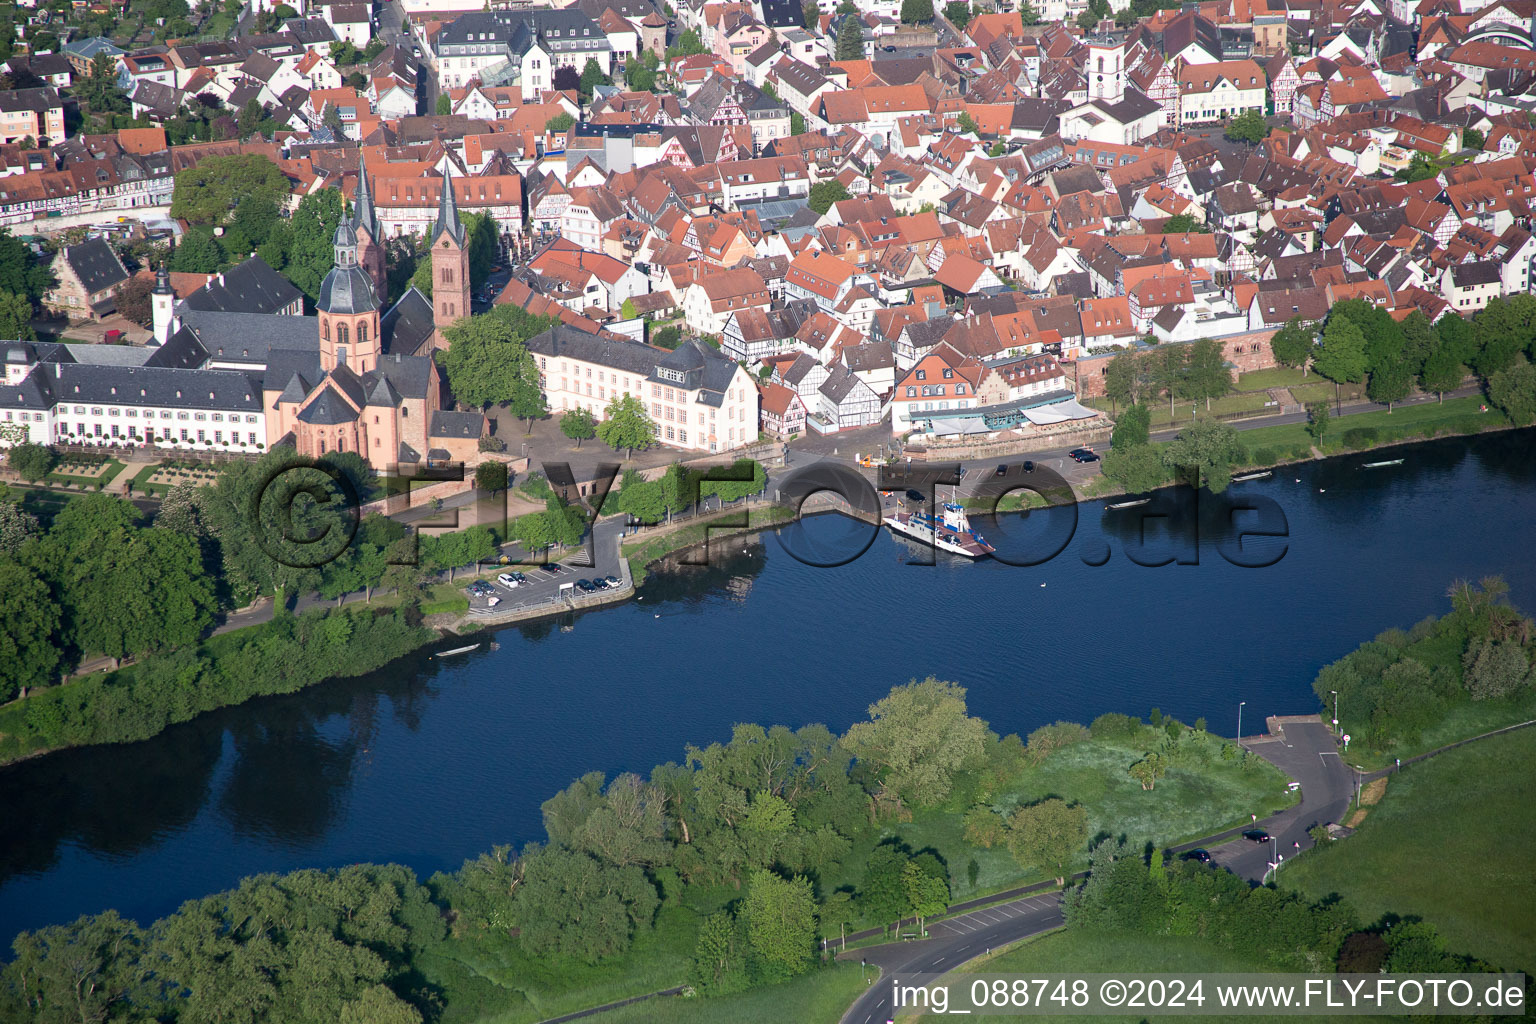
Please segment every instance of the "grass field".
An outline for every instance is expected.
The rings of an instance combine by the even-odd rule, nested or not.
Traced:
[[[1236,386],[1240,390],[1246,391],[1259,390],[1277,387],[1288,387],[1321,380],[1316,374],[1309,374],[1304,377],[1301,368],[1281,368],[1253,371],[1240,374]]]
[[[1166,845],[1214,833],[1248,819],[1252,812],[1261,816],[1294,803],[1281,772],[1256,757],[1248,771],[1220,758],[1221,739],[1187,737],[1185,745],[1205,744],[1211,760],[1205,765],[1191,758],[1175,762],[1153,791],[1144,791],[1126,770],[1148,750],[1154,749],[1161,733],[1147,728],[1140,741],[1088,741],[1057,750],[1038,766],[1030,768],[993,798],[993,807],[1002,812],[1052,796],[1086,805],[1089,811],[1089,835],[1124,834]],[[963,814],[967,807],[952,805],[888,827],[882,836],[870,838],[844,862],[861,868],[869,849],[885,838],[897,837],[915,851],[933,849],[948,865],[954,902],[1053,877],[1036,868],[1023,869],[1002,845],[983,850],[964,840]],[[834,889],[855,880],[851,877],[824,879],[824,887]],[[976,884],[969,882],[968,865],[973,858],[979,867]],[[1087,843],[1071,869],[1087,867]]]
[[[946,976],[949,982],[951,1011],[964,1005],[956,1001],[969,993],[968,974],[1039,976],[1043,974],[1121,973],[1125,974],[1215,972],[1259,972],[1262,968],[1233,955],[1214,943],[1191,937],[1150,936],[1131,933],[1062,929],[1021,942],[1000,953],[971,962]],[[1262,1024],[1299,1019],[1251,1015],[1228,1017],[1212,1015],[1195,1018],[1201,1021],[1239,1021],[1243,1024]],[[1104,1016],[1070,1016],[1071,1022],[1133,1022],[1149,1019],[1140,1014]],[[904,1022],[921,1019],[926,1024],[936,1024],[947,1016],[931,1014],[897,1018]],[[1174,1021],[1177,1016],[1160,1018]]]
[[[863,971],[858,965],[839,963],[786,983],[719,998],[669,998],[662,1002],[648,1002],[606,1013],[601,1018],[602,1024],[650,1024],[655,1021],[682,1024],[835,1024],[864,988]]]
[[[1508,420],[1495,410],[1480,414],[1481,397],[1471,396],[1447,400],[1443,403],[1424,403],[1400,407],[1391,412],[1379,411],[1347,415],[1333,420],[1321,447],[1328,455],[1346,452],[1341,438],[1346,430],[1369,427],[1378,430],[1378,443],[1433,436],[1437,433],[1467,433],[1507,426]],[[1239,437],[1250,452],[1263,447],[1282,452],[1311,446],[1313,441],[1303,422],[1243,431]]]
[[[630,560],[632,577],[637,588],[643,581],[649,564],[667,555],[702,542],[707,537],[712,540],[743,530],[723,525],[721,521],[739,516],[741,509],[733,509],[721,516],[714,516],[710,522],[694,523],[674,531],[622,544],[622,555]],[[748,530],[761,529],[793,518],[794,513],[780,505],[752,507],[748,512]]]
[[[1371,811],[1356,836],[1301,858],[1284,877],[1286,885],[1320,898],[1336,892],[1353,904],[1366,922],[1387,913],[1421,917],[1437,926],[1451,950],[1480,956],[1502,967],[1530,972],[1536,963],[1536,884],[1531,851],[1536,847],[1536,776],[1530,767],[1536,756],[1535,728],[1475,743],[1412,766],[1391,778],[1384,800]]]

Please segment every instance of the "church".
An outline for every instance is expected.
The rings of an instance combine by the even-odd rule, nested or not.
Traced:
[[[360,166],[353,215],[339,223],[333,238],[334,265],[321,283],[314,317],[199,309],[189,302],[176,303],[163,273],[152,297],[158,335],[164,330],[166,349],[188,349],[185,365],[260,368],[266,429],[270,445],[289,445],[311,458],[334,452],[356,452],[376,468],[473,458],[486,423],[482,414],[454,412],[433,352],[448,345],[442,330],[470,312],[470,279],[466,232],[459,216],[450,179],[445,177],[437,217],[430,238],[434,298],[430,301],[412,286],[386,311],[386,256],[364,164]]]

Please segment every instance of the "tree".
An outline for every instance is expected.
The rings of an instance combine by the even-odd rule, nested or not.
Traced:
[[[577,408],[567,412],[561,417],[560,426],[562,433],[567,437],[577,441],[578,449],[583,440],[590,439],[596,436],[597,422],[591,413],[584,408]]]
[[[950,890],[946,879],[924,869],[924,865],[915,858],[906,863],[902,870],[901,878],[907,904],[919,919],[919,935],[924,934],[923,918],[944,913],[948,908]]]
[[[1197,400],[1203,399],[1209,411],[1211,399],[1223,397],[1232,390],[1231,377],[1221,343],[1212,339],[1199,339],[1189,345],[1185,354],[1184,383],[1187,397]]]
[[[1060,876],[1065,866],[1084,845],[1088,837],[1087,808],[1079,804],[1070,805],[1059,798],[1050,798],[1016,809],[1009,819],[1008,845],[1010,852],[1022,867],[1036,866],[1055,869]]]
[[[1321,375],[1339,384],[1347,382],[1358,382],[1363,379],[1367,366],[1365,337],[1360,328],[1351,320],[1341,316],[1330,316],[1321,338],[1321,343],[1313,360],[1313,366]]]
[[[820,12],[819,4],[812,0],[808,0],[802,6],[801,12],[802,16],[802,25],[807,32],[815,32],[819,24]]]
[[[610,401],[605,411],[605,417],[596,427],[597,436],[613,450],[623,449],[631,457],[634,450],[648,448],[654,443],[656,426],[646,411],[643,402],[637,397],[625,394]]]
[[[76,78],[73,90],[78,98],[95,115],[105,115],[129,113],[130,106],[125,96],[116,84],[117,71],[112,55],[98,52],[92,59],[89,73],[84,79]]]
[[[1140,371],[1137,355],[1128,350],[1122,350],[1112,358],[1106,368],[1105,381],[1106,394],[1114,404],[1130,404],[1136,402]]]
[[[1162,755],[1152,751],[1129,767],[1128,773],[1141,784],[1144,790],[1154,790],[1156,780],[1166,774],[1166,762]]]
[[[1293,368],[1303,368],[1304,372],[1314,349],[1314,337],[1312,331],[1296,316],[1288,321],[1271,339],[1271,349],[1276,359],[1281,365]]]
[[[749,982],[745,975],[744,950],[745,943],[738,924],[729,913],[723,911],[709,915],[700,924],[695,947],[691,977],[696,988],[710,994],[724,994],[746,988]]]
[[[1021,0],[1019,7],[1019,13],[1023,26],[1032,26],[1040,24],[1041,20],[1041,15],[1034,5],[1028,0]]]
[[[1462,143],[1464,149],[1479,150],[1483,149],[1485,141],[1485,137],[1483,132],[1477,129],[1471,127],[1464,129]]]
[[[580,90],[583,97],[590,100],[597,85],[611,85],[611,79],[602,70],[595,58],[588,58],[583,68],[580,79]]]
[[[1105,476],[1115,481],[1129,493],[1137,493],[1153,490],[1165,483],[1169,477],[1169,470],[1159,450],[1147,443],[1123,448],[1115,445],[1103,457],[1103,472]]]
[[[465,229],[472,287],[477,290],[484,284],[497,260],[500,249],[497,224],[488,213],[467,213],[460,216]]]
[[[965,688],[932,677],[893,688],[889,695],[869,707],[870,721],[853,724],[843,738],[844,748],[870,770],[880,785],[875,799],[894,805],[904,803],[920,807],[937,805],[949,794],[955,774],[976,761],[982,754],[986,732],[985,722],[966,714]]]
[[[964,0],[949,0],[944,7],[944,14],[947,20],[959,31],[964,31],[971,19],[972,13],[969,3]]]
[[[815,900],[810,882],[801,876],[785,879],[768,871],[758,870],[751,875],[741,909],[756,975],[767,981],[779,981],[807,972],[815,963],[815,941],[816,923]]]
[[[1256,145],[1264,140],[1268,134],[1268,126],[1262,111],[1258,109],[1249,109],[1229,120],[1224,133],[1226,138],[1231,141],[1244,142]]]
[[[851,198],[844,184],[834,179],[812,185],[808,199],[808,204],[817,214],[822,215],[826,214],[833,204]]]
[[[211,227],[207,225],[193,225],[182,235],[171,257],[170,269],[179,272],[209,274],[216,272],[225,262],[225,254]]]
[[[1209,233],[1210,229],[1203,223],[1190,214],[1182,213],[1169,218],[1163,226],[1163,233]]]
[[[435,105],[435,114],[438,116],[449,116],[452,112],[452,103],[450,97],[445,93],[439,93]]]
[[[30,323],[34,311],[32,304],[25,296],[7,292],[0,292],[0,337],[12,340],[36,340],[36,334]]]
[[[38,522],[36,517],[22,510],[20,506],[3,493],[6,488],[0,483],[0,556],[15,556],[25,542],[30,538],[38,534]]]
[[[1463,658],[1465,685],[1473,700],[1500,699],[1508,696],[1531,682],[1530,663],[1519,640],[1497,640],[1492,637],[1481,637],[1470,642]]]
[[[35,304],[56,284],[54,274],[45,266],[41,265],[30,247],[12,234],[8,228],[0,228],[0,291],[24,296]]]
[[[453,393],[470,407],[504,403],[513,408],[513,415],[529,420],[544,413],[537,363],[524,344],[527,339],[545,330],[555,322],[553,318],[535,316],[518,307],[503,303],[487,313],[461,319],[443,332],[450,343],[445,363]]]
[[[956,119],[956,124],[962,133],[980,136],[980,131],[979,127],[969,112],[962,110]]]
[[[24,689],[52,682],[60,658],[57,633],[62,617],[48,586],[33,570],[9,558],[0,562],[0,702],[8,702]],[[5,543],[17,528],[8,525],[7,519],[20,515],[11,503],[0,503],[0,543]]]
[[[1387,405],[1390,413],[1392,404],[1405,398],[1412,388],[1413,374],[1408,365],[1399,352],[1396,356],[1383,359],[1373,366],[1367,384],[1367,395],[1372,401]]]
[[[1308,403],[1307,408],[1308,419],[1306,429],[1316,443],[1321,443],[1329,428],[1331,416],[1328,405],[1325,401]]]
[[[1420,152],[1414,152],[1408,165],[1395,172],[1394,176],[1397,180],[1412,183],[1431,178],[1437,177],[1438,173],[1424,153]]]
[[[545,124],[545,131],[551,133],[561,133],[569,130],[575,123],[573,115],[562,112],[549,118]]]
[[[12,446],[7,453],[7,464],[25,480],[33,484],[43,479],[53,468],[57,460],[52,449],[46,446],[33,443],[25,443]]]
[[[900,19],[902,23],[911,25],[924,24],[933,21],[935,16],[932,0],[903,0],[900,13]]]
[[[1460,360],[1453,346],[1442,343],[1438,343],[1425,360],[1420,379],[1422,385],[1426,390],[1435,392],[1441,404],[1445,392],[1453,390],[1460,385],[1467,375],[1467,369]]]
[[[803,114],[796,111],[791,111],[791,135],[796,136],[805,134],[807,130]]]
[[[1116,420],[1111,437],[1111,444],[1114,449],[1129,448],[1147,444],[1150,436],[1150,408],[1140,405],[1130,405]]]
[[[513,899],[514,915],[520,929],[520,942],[534,955],[560,954],[593,963],[627,951],[637,930],[648,927],[660,900],[640,867],[610,867],[589,854],[557,847],[525,851],[523,880]]]
[[[655,90],[657,78],[655,71],[640,62],[634,62],[626,66],[625,72],[626,84],[630,91],[643,92],[651,92]]]
[[[321,284],[335,262],[334,236],[344,214],[342,198],[339,189],[321,189],[306,196],[301,200],[290,221],[291,233],[284,272],[290,281],[313,301],[318,298]]]
[[[289,183],[282,171],[261,153],[207,157],[176,174],[173,189],[171,216],[194,224],[221,225],[238,202],[248,196],[263,197],[276,204],[288,195]],[[321,190],[331,192],[340,198],[336,190]]]
[[[507,489],[509,482],[509,477],[506,463],[494,460],[488,460],[481,463],[476,467],[475,476],[476,487],[480,490],[493,494]]]
[[[865,57],[864,27],[859,15],[857,13],[844,16],[837,32],[835,52],[835,59],[840,61],[847,60],[859,60]]]
[[[142,327],[151,327],[153,320],[150,295],[155,283],[146,275],[132,277],[116,292],[114,299],[117,311],[130,321]],[[0,294],[0,306],[4,301],[4,296]]]
[[[1536,367],[1522,358],[1519,362],[1488,377],[1488,399],[1497,407],[1517,426],[1529,426],[1536,418]]]
[[[1232,466],[1245,458],[1246,452],[1234,428],[1217,420],[1201,418],[1182,429],[1176,439],[1168,443],[1163,452],[1164,464],[1173,472],[1195,472],[1192,483],[1205,486],[1213,493],[1222,493],[1230,481]]]
[[[638,318],[639,314],[638,310],[634,303],[632,298],[626,298],[621,305],[620,314],[621,319],[630,320]]]

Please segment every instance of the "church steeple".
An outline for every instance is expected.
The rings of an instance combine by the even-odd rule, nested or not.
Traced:
[[[359,179],[355,197],[354,224],[356,229],[366,232],[370,239],[377,242],[379,238],[378,225],[368,182],[365,159],[360,148],[359,155]]]
[[[440,237],[446,232],[455,246],[464,247],[464,229],[458,214],[451,178],[451,167],[445,163],[442,190],[437,219],[433,230],[431,243],[434,248],[438,248]]]

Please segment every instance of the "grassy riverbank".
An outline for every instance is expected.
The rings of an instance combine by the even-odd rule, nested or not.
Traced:
[[[765,530],[794,519],[793,511],[777,504],[747,508],[747,525],[725,525],[731,521],[739,523],[742,508],[729,509],[708,518],[695,520],[671,530],[653,528],[646,534],[621,544],[621,555],[629,559],[634,582],[637,587],[644,581],[649,566],[659,560],[701,544],[706,540],[714,541],[722,537]]]
[[[1451,948],[1463,950],[1505,968],[1530,972],[1536,965],[1536,917],[1513,909],[1536,907],[1536,877],[1531,870],[1531,851],[1536,845],[1536,777],[1529,768],[1536,759],[1535,727],[1473,743],[1411,766],[1390,777],[1384,799],[1370,811],[1357,834],[1303,856],[1281,876],[1284,885],[1320,899],[1336,892],[1347,899],[1368,922],[1388,913],[1421,917],[1436,926]]]

